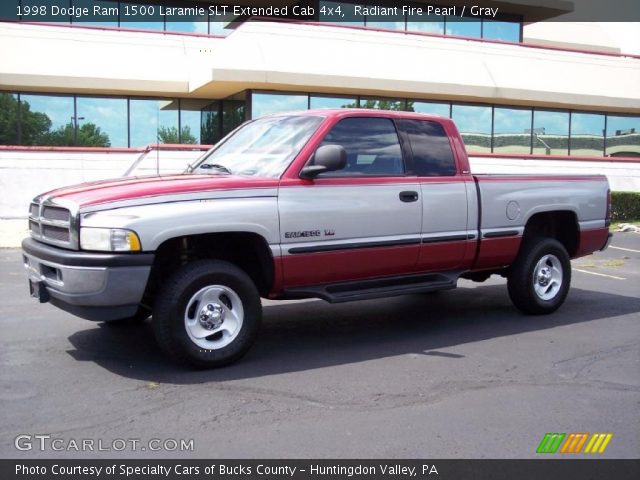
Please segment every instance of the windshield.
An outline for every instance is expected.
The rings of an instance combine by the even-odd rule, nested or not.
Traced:
[[[316,130],[324,118],[319,116],[275,116],[258,119],[242,126],[208,153],[190,171],[198,174],[214,173],[222,173],[263,177],[279,178],[291,162]]]

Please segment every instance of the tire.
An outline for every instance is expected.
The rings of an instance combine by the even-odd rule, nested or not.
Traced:
[[[201,368],[214,368],[232,363],[246,353],[256,338],[261,321],[262,311],[259,293],[249,276],[236,266],[227,262],[214,260],[199,260],[182,267],[172,275],[157,293],[153,313],[152,325],[159,347],[177,362]]]
[[[568,253],[562,244],[555,239],[545,238],[534,238],[525,243],[508,276],[508,291],[512,302],[518,309],[527,314],[537,315],[552,313],[560,307],[566,298],[569,290],[571,279],[571,265]]]
[[[105,325],[106,324],[110,326],[117,327],[126,325],[130,325],[139,324],[145,321],[151,315],[151,311],[143,307],[140,307],[135,314],[129,317],[122,318],[105,321]]]

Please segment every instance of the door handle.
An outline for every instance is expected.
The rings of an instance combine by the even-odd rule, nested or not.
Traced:
[[[419,196],[417,192],[415,191],[403,191],[399,193],[399,197],[402,202],[414,202],[418,200]]]

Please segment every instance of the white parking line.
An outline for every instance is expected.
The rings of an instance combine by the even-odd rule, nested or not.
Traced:
[[[591,274],[593,275],[605,277],[618,280],[626,280],[626,278],[609,275],[585,270],[577,269],[573,269],[576,271],[583,273]]]
[[[625,251],[633,252],[636,253],[640,253],[640,250],[638,250],[626,248],[614,246],[610,246],[609,248]]]

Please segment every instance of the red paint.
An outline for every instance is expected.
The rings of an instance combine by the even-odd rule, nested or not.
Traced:
[[[608,238],[609,230],[606,226],[602,228],[586,230],[580,231],[579,244],[576,254],[571,258],[576,258],[590,254],[601,249],[605,244]]]
[[[67,199],[78,203],[81,207],[124,200],[165,195],[181,194],[219,190],[278,187],[278,180],[270,179],[224,175],[173,175],[171,176],[149,176],[128,178],[81,184],[76,186],[66,187],[46,193],[60,199]]]
[[[283,289],[283,283],[284,277],[283,270],[282,257],[278,256],[273,258],[274,273],[273,278],[273,282],[269,293],[267,298],[277,298]]]
[[[415,271],[417,257],[420,245],[414,245],[346,250],[342,251],[287,255],[282,257],[284,280],[284,287],[333,283],[352,280],[407,274]]]
[[[492,269],[509,266],[515,259],[518,253],[522,237],[520,236],[510,236],[512,237],[494,238],[483,238],[480,242],[480,248],[478,256],[471,270],[481,270]]]
[[[475,153],[471,152],[468,157],[510,159],[535,160],[571,161],[602,162],[623,162],[640,163],[640,157],[620,157],[578,156],[555,155],[525,154],[487,153]]]
[[[425,243],[421,245],[417,268],[419,272],[443,271],[459,269],[466,269],[470,267],[476,247],[476,240],[461,240],[457,241],[430,243]]]

